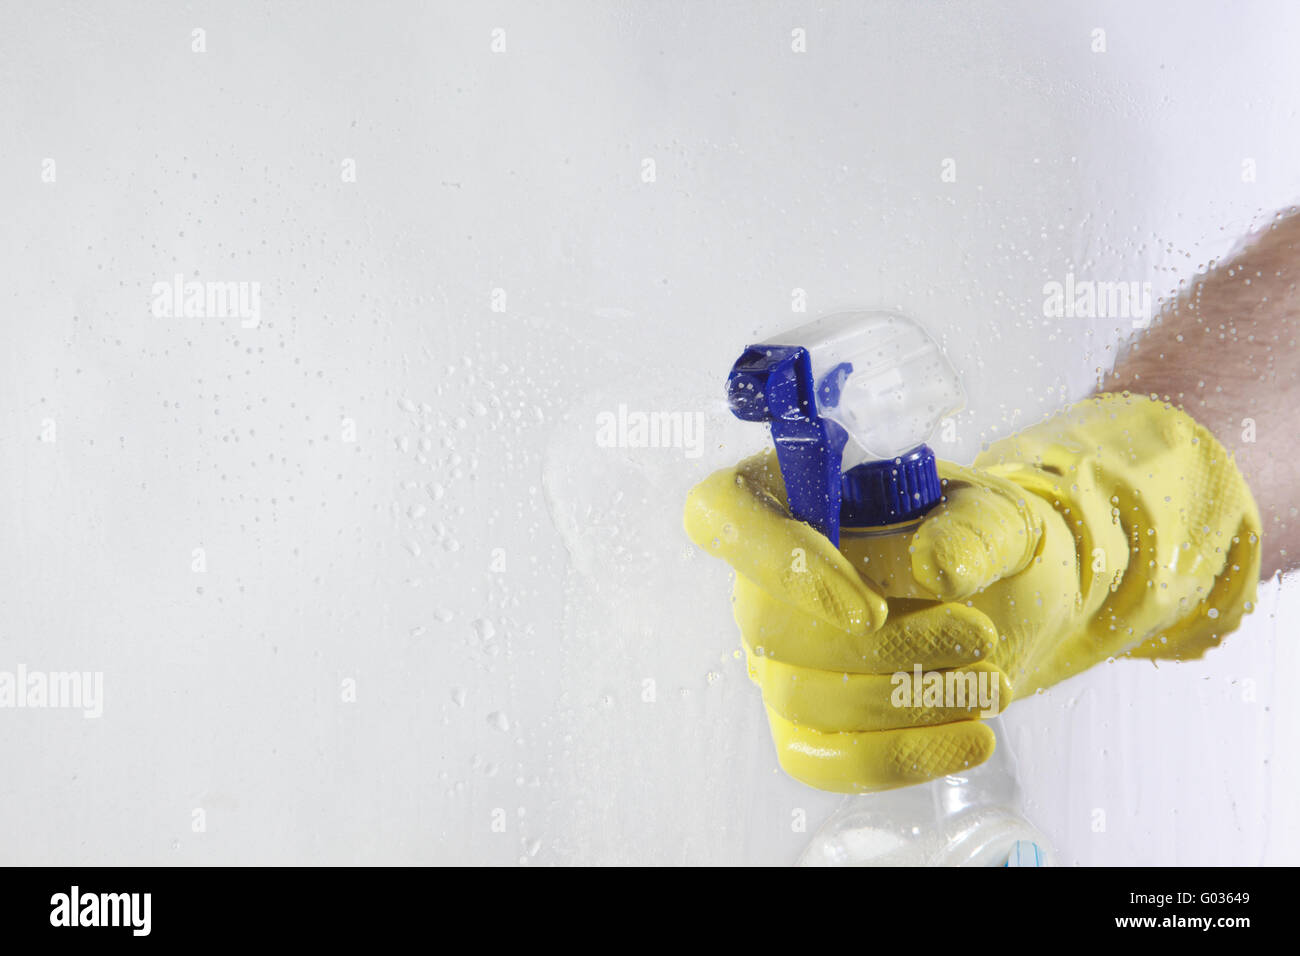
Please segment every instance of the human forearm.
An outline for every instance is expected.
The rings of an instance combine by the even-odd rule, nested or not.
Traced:
[[[1155,396],[1182,408],[1210,430],[1234,455],[1255,496],[1263,524],[1262,574],[1268,576],[1300,565],[1300,520],[1296,515],[1296,492],[1300,486],[1300,429],[1292,422],[1300,402],[1300,215],[1293,210],[1277,218],[1245,248],[1198,279],[1166,309],[1152,328],[1131,344],[1099,391],[1128,391]]]

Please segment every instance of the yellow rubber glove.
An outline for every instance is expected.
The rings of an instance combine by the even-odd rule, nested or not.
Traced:
[[[1233,629],[1253,605],[1260,561],[1259,516],[1247,485],[1222,445],[1185,413],[1143,397],[1106,395],[1085,401],[986,450],[971,469],[940,462],[945,497],[911,535],[842,535],[840,551],[808,526],[789,518],[775,454],[766,453],[708,477],[688,497],[684,523],[693,542],[736,568],[734,607],[754,680],[763,692],[780,762],[790,775],[822,789],[861,793],[920,782],[982,763],[993,751],[993,733],[979,718],[1110,657],[1129,656],[1176,659],[1197,658]],[[900,700],[901,674],[918,669],[943,681],[972,688],[965,701],[942,695]],[[976,702],[973,690],[980,681],[995,694]]]

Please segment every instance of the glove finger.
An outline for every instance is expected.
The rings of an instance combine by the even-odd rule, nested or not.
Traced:
[[[926,516],[913,538],[912,573],[917,582],[943,600],[953,601],[967,597],[996,581],[1024,570],[1035,554],[1042,533],[1041,524],[1025,500],[1028,493],[1004,479],[945,463],[945,500]]]
[[[746,646],[760,656],[814,669],[854,673],[887,673],[911,669],[917,662],[930,669],[959,667],[988,659],[995,649],[999,636],[987,615],[968,605],[901,600],[891,600],[888,618],[879,630],[857,635],[772,598],[754,582],[737,573],[733,609]]]
[[[880,731],[909,727],[938,725],[996,716],[1012,699],[1011,685],[1005,674],[989,663],[968,668],[898,673],[891,675],[837,673],[793,666],[786,663],[751,655],[749,659],[750,675],[761,686],[766,706],[793,724],[826,733]]]
[[[887,617],[886,599],[872,590],[827,538],[808,525],[791,519],[786,512],[784,496],[773,454],[753,457],[735,468],[722,470],[708,477],[689,493],[683,522],[690,539],[709,553],[721,558],[772,596],[852,634],[864,634],[882,625]]]
[[[793,723],[769,708],[768,716],[781,767],[794,778],[819,789],[848,793],[865,793],[911,785],[966,770],[984,762],[994,752],[995,738],[992,729],[983,721],[965,721],[932,727],[921,727],[861,733],[824,733]]]

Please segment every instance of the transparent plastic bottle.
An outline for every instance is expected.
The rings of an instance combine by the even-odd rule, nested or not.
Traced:
[[[931,597],[915,583],[911,570],[911,548],[912,536],[922,523],[923,515],[906,521],[875,527],[841,527],[840,532],[840,548],[859,572],[877,592],[889,598],[925,599]]]
[[[743,420],[769,423],[792,515],[823,533],[885,597],[931,599],[911,577],[910,542],[925,514],[941,502],[943,493],[934,452],[924,443],[941,419],[962,406],[963,394],[958,376],[935,341],[914,321],[897,313],[853,312],[819,318],[768,343],[749,346],[734,364],[727,383],[731,411]],[[1048,865],[1052,856],[1045,838],[1022,816],[1013,759],[999,720],[990,720],[998,741],[990,761],[967,772],[909,788],[849,798],[815,837],[802,858],[802,865]]]
[[[1000,719],[989,720],[997,738],[995,752],[987,762],[966,772],[907,788],[846,798],[843,804],[817,832],[799,860],[800,866],[1053,866],[1054,855],[1046,838],[1023,816],[1021,795],[1015,776],[1015,762]]]

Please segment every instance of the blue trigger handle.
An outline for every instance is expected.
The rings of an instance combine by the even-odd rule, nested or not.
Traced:
[[[842,457],[848,434],[840,425],[818,415],[816,389],[808,350],[797,346],[751,346],[735,361],[727,382],[728,402],[733,413],[743,420],[770,424],[792,517],[812,525],[838,547],[839,540],[842,491]],[[836,370],[838,383],[852,370],[846,365]]]

